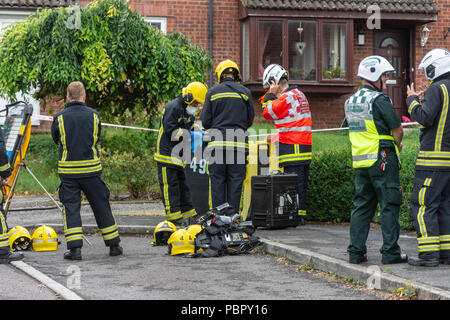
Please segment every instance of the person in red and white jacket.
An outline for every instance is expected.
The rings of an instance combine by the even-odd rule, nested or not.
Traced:
[[[304,94],[295,86],[290,86],[288,80],[288,73],[282,66],[275,64],[271,64],[265,69],[263,77],[263,86],[270,89],[265,96],[263,103],[263,114],[264,118],[274,121],[279,137],[279,166],[284,168],[284,172],[297,174],[299,178],[298,190],[299,198],[299,216],[300,224],[304,224],[307,211],[306,199],[309,170],[312,156],[312,139],[311,128],[312,122],[310,109],[308,101]]]

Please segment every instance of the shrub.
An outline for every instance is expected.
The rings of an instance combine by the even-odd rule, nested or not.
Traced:
[[[317,152],[313,154],[310,170],[307,196],[308,214],[308,219],[316,221],[339,222],[345,222],[350,220],[350,215],[352,207],[352,199],[354,188],[354,173],[351,162],[351,152],[347,149],[339,149],[326,152]]]
[[[110,151],[101,148],[104,172],[103,170],[103,176],[109,187],[112,194],[116,196],[127,190],[132,198],[139,198],[149,194],[154,189],[159,188],[157,176],[156,164],[150,151],[139,154],[133,152],[119,151],[120,150]]]
[[[42,164],[43,165],[51,170],[54,170],[56,173],[58,162],[58,146],[54,142],[50,134],[33,134],[30,139],[30,142],[27,151],[27,156],[33,157],[37,157]]]
[[[353,207],[352,200],[354,192],[354,172],[351,161],[351,151],[348,147],[340,149],[313,153],[313,157],[310,170],[307,198],[308,210],[308,220],[327,222],[349,222],[351,212]],[[401,153],[401,159],[400,182],[403,190],[402,195],[403,200],[400,209],[400,225],[402,229],[413,229],[413,225],[410,217],[409,203],[413,186],[413,181],[415,170],[415,162],[418,152],[418,140],[415,139],[416,134],[412,134],[407,144],[405,144]],[[379,222],[379,212],[377,212],[374,219],[375,222]]]

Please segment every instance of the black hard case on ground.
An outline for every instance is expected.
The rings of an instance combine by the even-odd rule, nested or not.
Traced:
[[[262,227],[270,229],[279,229],[289,227],[295,227],[299,224],[298,207],[298,176],[294,174],[289,174],[278,173],[274,174],[253,176],[251,180],[251,218],[252,222],[255,227]]]

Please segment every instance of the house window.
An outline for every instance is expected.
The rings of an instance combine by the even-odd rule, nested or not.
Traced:
[[[322,30],[322,79],[331,80],[337,79],[342,80],[346,78],[346,25],[342,23],[324,23]]]
[[[316,53],[316,31],[317,27],[315,21],[296,20],[298,21],[289,20],[288,25],[289,61],[288,65],[289,69],[290,79],[294,80],[317,81]]]
[[[245,64],[245,72],[244,83],[253,86],[252,89],[256,89],[261,82],[264,70],[269,64],[279,64],[289,71],[290,82],[301,85],[314,92],[332,90],[328,92],[347,92],[352,89],[353,20],[347,19],[299,18],[293,16],[284,18],[270,17],[250,17],[243,20],[242,49],[242,60]],[[339,87],[334,86],[335,82]]]
[[[262,78],[264,70],[268,65],[276,63],[277,64],[282,64],[282,45],[283,33],[282,29],[283,27],[282,22],[278,21],[260,21],[258,25],[259,42],[258,45],[259,52],[258,53],[258,77]]]
[[[165,34],[167,33],[166,20],[166,18],[164,17],[144,17],[143,19],[151,26],[156,28],[160,30]]]

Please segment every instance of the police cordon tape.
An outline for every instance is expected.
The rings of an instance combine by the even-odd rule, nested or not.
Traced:
[[[156,129],[147,128],[130,126],[116,124],[102,123],[102,126],[130,129],[137,130],[149,131],[153,132],[157,132],[160,130]],[[53,117],[52,116],[40,115],[32,115],[32,119],[35,120],[49,121],[53,121]],[[317,129],[310,130],[312,131],[310,132],[322,132],[331,131],[348,130],[348,127],[344,127],[340,128]],[[419,123],[417,122],[407,122],[400,124],[405,127],[419,125]],[[268,136],[274,133],[264,133],[266,134],[254,135],[249,135],[249,137],[255,137]]]

